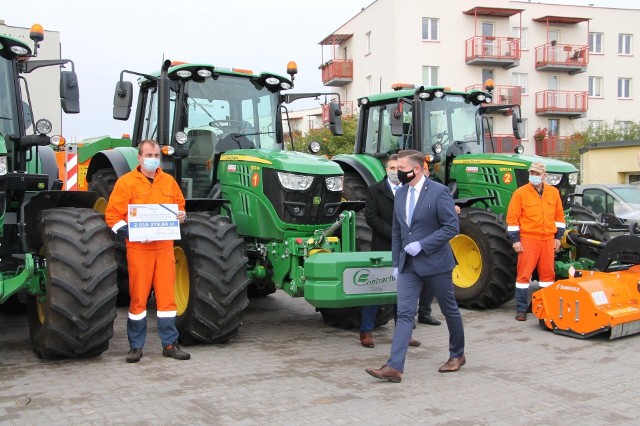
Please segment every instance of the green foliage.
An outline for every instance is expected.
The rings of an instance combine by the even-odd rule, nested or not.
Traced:
[[[625,122],[603,123],[597,126],[589,125],[584,131],[575,133],[570,136],[569,151],[569,156],[568,161],[577,166],[580,164],[580,157],[579,150],[589,144],[599,143],[599,144],[616,142],[624,140],[640,140],[640,122],[626,121]]]
[[[294,134],[294,146],[296,151],[303,152],[308,152],[307,148],[310,142],[315,141],[319,142],[321,146],[320,155],[325,155],[329,157],[339,154],[353,153],[354,148],[358,117],[356,115],[342,116],[343,136],[336,136],[332,135],[328,127],[320,129],[312,129],[306,135],[297,137]]]

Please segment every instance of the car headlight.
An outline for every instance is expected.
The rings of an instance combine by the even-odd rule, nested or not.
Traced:
[[[7,158],[5,154],[4,156],[0,156],[0,175],[6,175],[7,173]]]
[[[577,185],[578,177],[578,173],[576,172],[574,173],[570,173],[568,176],[568,180],[570,185]]]
[[[544,182],[548,184],[554,186],[558,185],[561,182],[562,178],[562,174],[548,173],[546,173],[545,175]]]
[[[333,191],[342,191],[343,187],[343,177],[341,176],[335,176],[333,177],[329,177],[325,178],[326,185],[328,190]]]
[[[311,185],[314,179],[314,176],[300,175],[289,173],[277,172],[278,178],[282,186],[290,190],[296,190],[303,191],[308,189]]]

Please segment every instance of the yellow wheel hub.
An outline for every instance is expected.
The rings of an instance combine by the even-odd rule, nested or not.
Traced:
[[[38,301],[36,301],[37,311],[38,318],[41,325],[44,325],[46,317],[46,313],[45,304]]]
[[[175,298],[177,309],[177,315],[180,316],[184,313],[187,308],[189,300],[189,275],[187,258],[182,248],[178,246],[174,246],[174,253],[176,264],[176,270],[175,285],[174,289],[175,293]]]
[[[469,237],[463,234],[459,234],[451,240],[451,246],[458,263],[453,272],[453,280],[455,285],[462,288],[470,288],[478,281],[482,272],[482,256],[479,248],[475,242]]]
[[[99,197],[95,202],[93,206],[93,209],[103,214],[106,210],[107,205],[107,201],[104,197]]]

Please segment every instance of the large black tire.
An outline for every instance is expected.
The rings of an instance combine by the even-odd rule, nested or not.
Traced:
[[[609,239],[606,231],[601,225],[576,225],[572,227],[578,231],[580,235],[589,238],[599,241],[606,241]],[[599,217],[599,215],[593,212],[591,208],[575,204],[569,205],[570,213],[570,217],[575,220],[584,221],[596,221]],[[597,260],[601,252],[601,250],[594,247],[582,246],[576,246],[576,259],[585,258],[593,260]]]
[[[41,224],[43,246],[40,252],[46,259],[46,298],[43,302],[34,297],[30,297],[28,313],[31,343],[38,357],[48,359],[88,357],[97,355],[108,349],[109,340],[113,335],[113,323],[116,317],[116,267],[113,255],[114,246],[109,229],[105,224],[103,215],[91,209],[67,208],[58,208],[43,211]]]
[[[349,172],[345,172],[344,176],[343,191],[343,198],[348,201],[366,201],[367,193],[367,186],[365,182],[357,173]],[[357,251],[371,251],[371,246],[372,232],[371,228],[367,225],[364,210],[361,210],[356,213],[356,245]]]
[[[361,323],[361,307],[353,307],[351,308],[316,308],[321,314],[324,322],[329,325],[342,328],[346,330],[354,328],[359,328]],[[376,328],[385,325],[394,318],[394,304],[387,304],[385,305],[381,305],[376,316],[374,325]]]
[[[462,211],[459,216],[460,224],[460,233],[450,242],[458,263],[453,272],[453,279],[455,286],[455,295],[459,306],[470,309],[485,309],[496,308],[513,298],[515,291],[516,268],[517,256],[507,235],[506,226],[492,213],[481,209],[469,208]]]
[[[210,215],[195,212],[190,214],[181,227],[181,239],[175,243],[176,265],[176,301],[178,313],[177,326],[183,344],[208,343],[223,343],[236,335],[242,322],[242,314],[249,302],[247,296],[248,277],[246,272],[247,258],[245,254],[244,241],[238,237],[236,225],[231,223],[227,217]]]
[[[115,236],[115,258],[117,266],[117,279],[118,293],[117,302],[118,306],[128,306],[130,301],[129,288],[129,279],[126,255],[126,242],[124,237]],[[97,209],[103,211],[118,178],[117,174],[113,168],[105,168],[97,171],[93,176],[91,181],[88,186],[88,190],[96,192],[102,199],[97,205]]]

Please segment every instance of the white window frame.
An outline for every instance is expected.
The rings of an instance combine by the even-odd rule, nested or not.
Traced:
[[[439,41],[439,18],[422,17],[422,41]],[[432,24],[435,23],[435,30],[436,34],[434,35],[432,29]],[[425,22],[426,26],[427,33],[425,35]]]
[[[372,76],[370,75],[369,74],[366,78],[367,90],[367,94],[370,95],[372,94]]]
[[[618,80],[617,91],[618,99],[632,99],[631,92],[631,78],[624,77],[620,77]]]
[[[632,55],[632,34],[627,34],[619,33],[618,36],[618,55],[628,56]]]
[[[422,83],[425,87],[428,86],[438,86],[439,82],[439,66],[422,66]]]
[[[604,34],[599,32],[589,32],[589,54],[604,54]],[[597,50],[597,40],[599,37],[599,43],[601,49]]]
[[[518,27],[512,27],[512,36],[520,39],[520,50],[529,50],[528,41],[528,28],[522,27],[524,28]]]
[[[603,98],[603,93],[602,91],[603,87],[603,77],[599,76],[588,76],[588,96],[592,98]]]
[[[366,51],[365,52],[365,56],[371,54],[371,31],[370,31],[365,34],[365,47]]]
[[[521,88],[521,95],[525,96],[528,95],[528,74],[526,73],[514,73],[516,72],[512,73],[512,84],[515,86],[520,86]]]

